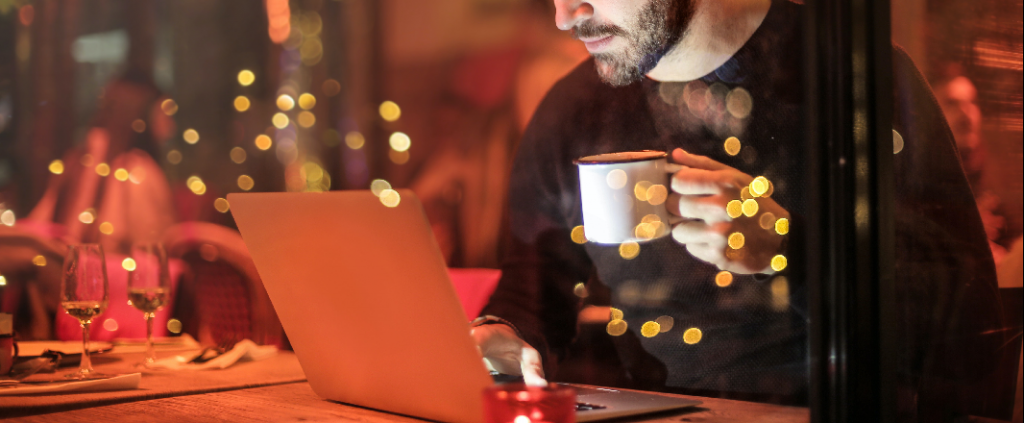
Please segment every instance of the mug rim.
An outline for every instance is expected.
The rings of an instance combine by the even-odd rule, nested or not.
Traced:
[[[620,152],[610,153],[605,153],[581,157],[574,160],[572,164],[577,165],[610,164],[616,164],[638,162],[654,160],[660,159],[668,157],[668,153],[662,151],[652,150],[639,150],[637,151]],[[637,157],[625,159],[606,159],[605,157],[624,153],[646,153],[650,155],[643,157]]]

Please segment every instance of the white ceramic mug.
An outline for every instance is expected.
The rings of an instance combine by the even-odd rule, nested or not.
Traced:
[[[578,166],[585,236],[588,241],[604,244],[618,244],[626,242],[642,242],[666,236],[671,232],[665,202],[670,191],[668,153],[657,151],[638,151],[603,154],[579,158],[573,162]]]

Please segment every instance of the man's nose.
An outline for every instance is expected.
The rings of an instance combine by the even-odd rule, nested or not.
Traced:
[[[557,27],[561,30],[569,30],[575,26],[580,22],[592,17],[594,11],[593,7],[589,2],[582,0],[554,0],[556,10],[555,21]]]

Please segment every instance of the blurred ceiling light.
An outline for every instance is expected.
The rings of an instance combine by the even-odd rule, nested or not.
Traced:
[[[90,224],[94,223],[95,217],[95,209],[88,209],[79,214],[79,221],[85,224]]]
[[[697,328],[690,328],[685,331],[683,337],[684,342],[691,345],[699,343],[702,339],[703,335],[701,330]]]
[[[277,98],[276,103],[278,108],[283,111],[288,111],[294,108],[295,104],[295,100],[291,96],[287,94],[282,94]]]
[[[304,93],[299,96],[298,103],[301,108],[307,110],[311,110],[316,104],[316,97],[309,93]]]
[[[641,332],[642,336],[649,338],[655,336],[661,332],[661,327],[659,323],[652,321],[648,321],[643,324],[641,328]]]
[[[190,178],[191,182],[187,183],[189,188],[195,195],[201,196],[205,194],[207,190],[207,188],[205,184],[202,180],[197,177],[196,176],[194,180]]]
[[[234,100],[233,104],[235,109],[239,112],[245,112],[250,108],[251,104],[250,100],[245,96],[237,96]]]
[[[333,79],[328,79],[323,82],[322,86],[322,90],[325,96],[331,97],[340,93],[341,87],[340,83]]]
[[[41,255],[36,255],[32,260],[32,262],[35,266],[40,267],[44,267],[47,265],[47,261],[45,257]]]
[[[777,255],[772,258],[771,263],[771,267],[774,271],[779,272],[785,269],[788,265],[788,261],[786,257],[782,255]]]
[[[345,137],[345,142],[348,147],[355,150],[361,149],[365,143],[365,138],[361,133],[354,131],[347,133]]]
[[[123,168],[119,168],[114,171],[114,177],[119,181],[123,182],[128,180],[130,175],[128,171]]]
[[[183,157],[180,151],[176,150],[170,150],[167,155],[167,159],[170,164],[176,165],[181,163]]]
[[[250,191],[254,186],[254,182],[253,178],[247,175],[242,175],[237,178],[237,183],[238,187],[244,191]]]
[[[113,225],[109,222],[104,222],[100,224],[99,229],[101,233],[105,235],[109,235],[113,234],[114,230],[114,229]]]
[[[239,72],[237,76],[238,83],[243,86],[250,86],[255,80],[255,74],[250,70],[246,69]]]
[[[165,99],[161,104],[161,109],[167,116],[171,116],[175,114],[178,110],[178,106],[174,100],[170,99]]]
[[[194,129],[190,128],[183,131],[183,138],[186,143],[191,144],[196,144],[200,138],[198,132]]]
[[[182,329],[182,323],[177,319],[172,318],[167,322],[166,326],[169,332],[176,334],[180,333]]]
[[[59,175],[64,172],[64,165],[62,161],[58,159],[51,162],[48,167],[49,171],[54,174]]]
[[[640,251],[640,245],[636,242],[629,241],[631,242],[626,242],[619,245],[619,253],[622,258],[627,260],[631,260],[635,258],[639,255]]]
[[[129,271],[133,271],[137,269],[137,264],[133,258],[129,257],[125,258],[122,262],[122,266],[125,270]]]
[[[303,111],[298,114],[297,121],[300,126],[306,128],[312,127],[316,121],[316,117],[312,112],[308,111]]]
[[[272,122],[275,127],[279,129],[283,129],[288,126],[290,121],[287,115],[283,113],[279,112],[272,117]]]
[[[389,144],[393,150],[400,152],[407,151],[411,146],[411,140],[407,134],[400,132],[395,132],[390,136],[389,140]]]
[[[379,107],[379,112],[381,116],[385,121],[392,122],[396,121],[400,118],[401,114],[401,110],[399,106],[394,102],[389,100],[390,101],[384,101]]]
[[[145,122],[141,119],[137,119],[132,122],[131,127],[136,133],[143,133],[146,129],[147,126]]]
[[[109,176],[110,172],[110,168],[108,164],[104,163],[101,163],[96,166],[95,170],[97,174],[103,177]]]
[[[264,151],[268,150],[272,145],[272,139],[268,135],[262,134],[257,136],[254,142],[257,148]]]
[[[737,250],[742,248],[745,244],[745,238],[743,234],[739,232],[734,232],[728,236],[727,242],[730,248]]]
[[[234,147],[230,152],[230,157],[233,162],[237,164],[241,164],[244,163],[247,157],[246,151],[240,147]]]

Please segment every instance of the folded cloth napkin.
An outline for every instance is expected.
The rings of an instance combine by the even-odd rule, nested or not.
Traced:
[[[22,383],[9,387],[0,388],[0,396],[13,395],[46,394],[57,393],[78,393],[123,390],[137,389],[141,380],[141,373],[133,373],[101,379],[38,384],[34,383]]]
[[[256,361],[271,357],[276,354],[278,350],[276,346],[260,346],[247,339],[237,343],[232,349],[204,363],[190,363],[196,356],[176,356],[158,360],[153,364],[151,368],[177,370],[193,370],[224,369],[238,362]]]

